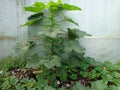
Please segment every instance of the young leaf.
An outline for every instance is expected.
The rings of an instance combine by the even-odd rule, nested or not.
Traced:
[[[56,2],[50,1],[46,7],[50,9],[49,10],[53,12],[57,12],[57,13],[61,11],[62,9],[63,11],[62,4],[61,0],[59,0]]]
[[[63,6],[63,9],[68,10],[80,10],[82,9],[74,5],[67,4],[63,4],[62,8]]]
[[[72,21],[72,18],[65,16],[64,15],[65,20],[74,24],[78,26],[78,22],[77,24],[73,19]]]
[[[31,6],[28,7],[24,7],[25,12],[26,11],[33,12],[39,12],[45,9],[45,4],[42,2],[37,2]]]

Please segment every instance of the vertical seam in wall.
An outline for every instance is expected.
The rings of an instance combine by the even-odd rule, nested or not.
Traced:
[[[16,8],[17,20],[17,37],[19,37],[18,30],[19,32],[19,4],[20,0],[15,0],[16,2]]]
[[[25,22],[24,23],[22,22],[22,19],[23,21],[25,20],[26,21],[25,19],[26,19],[26,15],[23,9],[23,6],[26,6],[26,3],[27,1],[26,0],[16,0],[16,11],[17,11],[17,26],[19,27],[17,28],[17,36],[18,36],[18,39],[21,39],[22,37],[21,37],[21,34],[23,34],[24,35],[23,33],[24,33],[24,30],[23,29],[26,28],[25,35],[27,35],[27,36],[25,36],[25,38],[28,37],[28,27],[20,27],[21,24],[24,24]],[[23,33],[22,33],[22,31],[19,30],[23,30]]]
[[[16,12],[17,16],[16,14],[17,18],[17,38],[18,36],[18,28],[19,22],[18,24],[19,18],[18,20],[19,15],[18,11],[19,5],[19,0],[15,0],[16,2]]]

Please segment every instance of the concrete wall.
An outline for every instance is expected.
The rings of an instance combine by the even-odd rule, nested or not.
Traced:
[[[1,4],[0,2],[0,58],[3,57],[10,55],[13,55],[14,53],[14,48],[15,44],[17,41],[26,39],[28,35],[27,34],[27,27],[21,28],[19,28],[20,25],[24,23],[26,19],[26,15],[22,8],[26,5],[26,1],[24,0],[0,0]]]
[[[120,50],[120,46],[119,48],[120,42],[120,16],[120,0],[62,0],[71,4],[74,4],[81,7],[83,11],[79,12],[74,12],[74,11],[65,13],[68,15],[78,22],[79,22],[79,28],[93,35],[92,37],[86,37],[80,41],[82,44],[86,49],[86,56],[90,56],[95,58],[100,61],[109,60],[113,62],[119,61],[120,59],[120,54],[119,56]],[[3,57],[14,53],[12,47],[14,47],[15,43],[17,41],[26,39],[28,35],[27,34],[27,27],[21,28],[19,28],[19,25],[23,24],[26,21],[27,15],[23,10],[22,8],[27,5],[29,5],[35,2],[36,1],[44,1],[46,2],[50,0],[0,0],[3,3],[0,3],[0,57]]]
[[[120,54],[119,56],[120,50],[120,46],[119,48],[120,42],[120,0],[69,0],[69,3],[77,5],[81,7],[83,11],[78,13],[78,12],[71,14],[74,19],[79,22],[81,31],[82,30],[84,30],[93,35],[92,37],[86,38],[85,38],[81,41],[84,47],[86,47],[86,54],[87,56],[91,56],[97,59],[98,60],[102,61],[107,60],[111,60],[109,61],[115,62],[120,60]]]

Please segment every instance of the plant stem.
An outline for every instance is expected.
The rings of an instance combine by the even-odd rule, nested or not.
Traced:
[[[52,15],[50,19],[51,20],[51,33],[53,32],[53,26],[54,26],[54,17]],[[52,56],[54,55],[54,41],[52,40],[52,43],[51,43],[51,53],[52,53]],[[52,14],[53,15],[53,14]]]

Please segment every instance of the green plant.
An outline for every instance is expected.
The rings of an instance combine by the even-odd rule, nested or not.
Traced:
[[[10,74],[5,72],[2,74],[1,73],[2,79],[2,83],[0,85],[0,89],[3,90],[16,90],[15,87],[15,86],[19,81],[16,77],[8,75]]]
[[[5,72],[2,74],[1,75],[0,90],[56,90],[56,89],[49,85],[48,86],[48,81],[44,79],[43,75],[44,76],[43,74],[37,75],[37,80],[36,80],[32,78],[31,79],[27,78],[18,79],[17,77],[13,76],[12,76],[8,73]]]
[[[108,85],[103,82],[105,81],[99,80],[97,81],[95,81],[91,83],[91,87],[86,87],[81,84],[82,83],[77,82],[72,88],[72,90],[119,90],[120,88],[120,87],[114,86],[116,85],[108,86]]]
[[[80,11],[82,9],[76,6],[65,3],[62,3],[62,0],[59,0],[56,2],[51,1],[46,4],[42,2],[37,2],[31,6],[25,7],[24,6],[24,10],[30,12],[34,12],[34,14],[29,17],[28,16],[28,21],[23,25],[21,26],[27,26],[25,25],[31,26],[35,26],[36,28],[36,25],[40,27],[39,28],[36,32],[35,30],[31,33],[35,33],[35,36],[39,37],[41,39],[37,40],[29,41],[28,42],[24,47],[21,45],[20,50],[23,50],[26,58],[28,54],[32,56],[33,55],[34,57],[34,53],[37,53],[37,49],[36,52],[34,52],[35,50],[34,49],[39,46],[39,51],[43,51],[42,52],[37,54],[42,54],[37,56],[39,56],[39,58],[34,58],[34,60],[30,58],[28,59],[26,59],[28,63],[27,67],[28,66],[37,67],[37,68],[43,65],[49,69],[56,67],[61,67],[62,63],[63,63],[76,66],[76,63],[78,67],[80,65],[79,58],[81,58],[84,54],[84,50],[85,50],[79,43],[79,39],[83,38],[85,36],[90,36],[86,32],[79,30],[78,26],[79,26],[77,22],[76,22],[71,18],[65,15],[65,11],[78,10]],[[61,24],[64,23],[66,23],[69,22],[77,26],[77,28],[73,28],[65,27],[65,30]],[[43,43],[37,46],[37,44],[38,41]],[[32,54],[29,53],[32,52]],[[78,58],[76,57],[77,55],[78,57]],[[60,20],[59,18],[60,16]]]
[[[80,45],[79,43],[79,39],[83,38],[85,36],[90,36],[90,35],[83,31],[79,30],[79,26],[77,22],[76,22],[71,18],[65,15],[65,11],[77,10],[81,10],[82,9],[74,5],[67,4],[62,2],[62,0],[59,0],[56,2],[51,1],[47,3],[48,4],[41,2],[35,2],[32,6],[24,7],[24,10],[29,12],[33,12],[34,14],[29,16],[27,22],[23,25],[21,26],[29,26],[30,28],[34,28],[34,31],[30,29],[28,30],[29,34],[29,39],[31,39],[24,43],[18,44],[17,49],[25,60],[26,60],[27,64],[26,65],[27,68],[39,68],[43,70],[43,73],[37,75],[37,81],[30,79],[31,80],[25,79],[21,80],[22,84],[22,86],[20,82],[16,88],[22,88],[30,90],[37,90],[35,89],[42,90],[56,90],[54,89],[63,90],[71,89],[74,90],[105,90],[114,90],[114,89],[119,87],[120,83],[119,82],[120,75],[117,70],[118,70],[118,66],[114,66],[113,64],[106,62],[102,64],[102,63],[96,61],[92,58],[88,57],[84,57],[84,54],[85,48]],[[67,26],[68,22],[73,24],[78,28],[73,28],[63,26],[64,23]],[[80,79],[82,84],[82,82],[83,81],[79,78],[85,79],[84,80],[88,83],[83,85],[89,85],[86,87],[84,86],[78,82]],[[71,86],[69,87],[65,87],[64,84],[68,84],[68,80],[69,81]],[[62,85],[57,84],[57,81],[61,81]],[[33,34],[36,38],[34,40],[32,36]],[[22,87],[19,86],[21,85]]]
[[[1,59],[0,64],[0,70],[9,70],[15,68],[19,68],[17,67],[22,68],[25,66],[25,62],[21,59],[16,57],[12,57],[11,56]]]
[[[85,70],[80,71],[80,73],[82,76],[86,78],[86,77],[89,78],[94,81],[101,80],[102,80],[103,83],[107,85],[105,86],[109,85],[107,86],[113,86],[114,85],[118,87],[120,86],[120,74],[118,70],[119,70],[119,65],[117,64],[112,64],[111,62],[105,61],[105,62],[94,66],[94,67],[90,69],[89,67]]]

